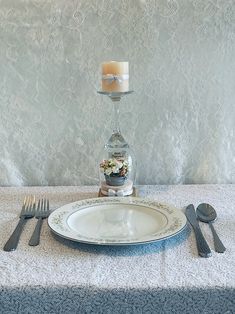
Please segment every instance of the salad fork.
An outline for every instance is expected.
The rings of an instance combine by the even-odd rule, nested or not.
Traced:
[[[20,236],[22,232],[27,219],[35,217],[34,216],[36,203],[35,200],[35,196],[27,196],[29,197],[25,197],[20,215],[20,219],[15,229],[9,239],[6,243],[4,247],[4,251],[12,251],[16,249],[19,241]]]
[[[49,209],[49,200],[43,199],[42,199],[38,201],[37,209],[35,213],[35,218],[39,219],[38,220],[36,226],[32,235],[30,239],[28,244],[31,246],[36,246],[39,244],[40,240],[40,234],[43,221],[43,219],[47,218],[48,217],[50,212]]]

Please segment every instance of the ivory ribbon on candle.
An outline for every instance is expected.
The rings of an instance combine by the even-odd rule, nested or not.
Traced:
[[[120,85],[124,80],[128,80],[129,78],[129,74],[118,75],[110,74],[105,74],[107,75],[103,75],[102,78],[103,80],[107,80],[109,84],[110,84],[115,81],[119,81],[118,82]]]

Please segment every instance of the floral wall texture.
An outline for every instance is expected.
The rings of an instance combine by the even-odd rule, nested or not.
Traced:
[[[235,183],[235,0],[118,0],[0,0],[0,185],[73,185],[98,183],[98,156],[112,129],[112,105],[108,99],[96,93],[100,86],[101,62],[107,60],[130,61],[130,83],[135,92],[120,103],[121,127],[123,135],[135,151],[138,163],[137,182],[141,184],[214,183]]]

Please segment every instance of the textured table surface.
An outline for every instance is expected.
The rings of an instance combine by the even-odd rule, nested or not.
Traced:
[[[235,305],[233,300],[235,291],[235,185],[180,185],[176,186],[138,186],[138,193],[140,197],[146,197],[176,206],[182,210],[191,202],[196,206],[202,202],[210,203],[217,209],[218,219],[214,225],[227,249],[224,254],[215,253],[210,229],[208,225],[200,223],[203,232],[213,252],[212,257],[206,259],[198,257],[194,234],[189,226],[179,235],[168,240],[151,244],[129,247],[100,247],[81,244],[62,239],[52,234],[45,221],[42,230],[40,246],[31,247],[27,244],[37,220],[33,219],[28,221],[20,240],[17,250],[13,252],[5,252],[0,249],[0,282],[1,294],[0,303],[6,314],[16,301],[18,313],[23,309],[19,306],[21,298],[27,300],[28,292],[32,297],[39,295],[51,294],[49,304],[37,305],[41,312],[46,312],[54,303],[53,298],[58,297],[58,293],[70,300],[72,305],[75,298],[74,294],[85,302],[77,312],[92,312],[91,299],[97,298],[96,303],[101,306],[104,299],[105,291],[112,294],[106,301],[105,309],[111,309],[110,301],[113,297],[117,302],[116,309],[123,308],[125,313],[138,312],[139,307],[133,308],[132,298],[142,299],[138,296],[148,292],[149,302],[138,306],[149,306],[149,312],[154,311],[156,299],[155,291],[164,291],[162,298],[165,300],[167,291],[175,291],[176,303],[186,295],[184,291],[197,291],[201,293],[206,291],[202,299],[207,300],[207,305],[213,293],[218,302],[218,312],[223,306],[223,313],[235,313]],[[0,188],[0,246],[3,247],[17,223],[22,201],[25,195],[33,194],[37,197],[49,197],[52,210],[67,203],[82,199],[96,197],[98,188],[94,186],[88,187],[34,187]],[[125,298],[119,297],[122,306],[117,301],[117,293],[125,292]],[[64,302],[59,308],[57,303],[57,313],[64,313]],[[28,313],[34,312],[28,300]],[[206,306],[202,301],[201,307],[205,310]],[[200,310],[200,301],[195,310]],[[72,306],[70,312],[74,310]]]

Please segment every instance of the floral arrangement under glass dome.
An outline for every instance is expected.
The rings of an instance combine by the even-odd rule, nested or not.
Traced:
[[[127,161],[122,159],[110,158],[112,159],[103,160],[100,164],[100,169],[103,171],[107,184],[115,186],[123,185],[128,175],[129,166]]]

